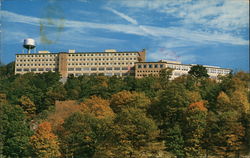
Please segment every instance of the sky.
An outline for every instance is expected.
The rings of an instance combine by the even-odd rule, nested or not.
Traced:
[[[212,65],[232,69],[236,71],[249,71],[249,0],[1,0],[1,15],[1,34],[0,43],[1,61],[6,64],[15,60],[15,54],[25,52],[22,46],[24,38],[32,38],[36,40],[36,51],[43,50],[47,50],[51,52],[66,52],[70,49],[74,49],[78,52],[101,52],[107,49],[115,49],[118,51],[140,51],[145,48],[147,52],[147,61],[170,60],[175,60],[180,61],[185,64],[193,64]]]

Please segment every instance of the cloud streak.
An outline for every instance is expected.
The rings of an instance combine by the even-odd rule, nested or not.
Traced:
[[[110,6],[114,5],[117,6],[124,6],[130,8],[138,8],[139,11],[146,9],[154,11],[165,14],[167,16],[178,18],[180,23],[181,22],[184,24],[194,25],[197,24],[202,25],[205,27],[227,31],[232,31],[240,29],[249,27],[249,0],[224,0],[208,1],[200,0],[196,1],[192,0],[177,0],[173,1],[153,0],[141,1],[127,0],[119,2],[119,4],[113,0],[110,4]]]
[[[193,31],[185,28],[179,27],[168,27],[166,28],[153,26],[141,25],[134,25],[139,23],[128,16],[124,14],[119,14],[119,16],[126,17],[133,25],[124,24],[108,24],[88,22],[81,21],[67,20],[64,21],[64,27],[73,29],[77,29],[82,30],[86,28],[91,29],[102,29],[114,32],[120,33],[131,34],[139,36],[143,36],[155,39],[166,38],[170,37],[171,38],[178,39],[195,42],[200,43],[205,43],[209,44],[214,43],[221,43],[237,45],[248,45],[249,41],[239,37],[234,36],[230,34],[224,33],[220,33],[218,32],[214,33],[202,31]],[[12,12],[6,11],[1,11],[5,21],[13,22],[17,22],[32,25],[39,26],[42,20],[46,25],[46,19],[43,19],[35,17],[20,15]],[[48,27],[53,27],[55,26],[47,24]],[[52,19],[56,21],[59,19]]]
[[[108,7],[103,8],[107,10],[108,10],[119,16],[129,22],[135,25],[139,24],[138,23],[135,19],[132,18],[127,15],[120,12],[118,12],[118,11]]]

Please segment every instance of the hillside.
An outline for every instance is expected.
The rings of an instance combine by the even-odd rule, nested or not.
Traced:
[[[250,108],[249,73],[240,72],[223,77],[218,82],[205,76],[193,76],[190,74],[169,81],[169,73],[161,73],[160,77],[151,76],[138,79],[131,77],[84,76],[76,77],[70,76],[65,84],[60,83],[60,74],[51,72],[40,74],[29,73],[22,75],[15,75],[7,71],[7,68],[1,67],[0,87],[1,135],[1,157],[91,157],[95,158],[104,157],[110,158],[125,157],[169,157],[174,155],[178,157],[219,156],[229,157],[238,156],[246,156],[250,150]]]

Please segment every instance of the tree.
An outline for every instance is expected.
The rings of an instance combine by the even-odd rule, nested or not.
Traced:
[[[26,157],[30,156],[31,152],[30,154],[29,138],[32,133],[26,121],[23,109],[19,106],[15,105],[4,104],[0,104],[0,130],[1,148],[3,156],[10,157]]]
[[[159,78],[162,88],[165,89],[167,85],[168,84],[170,79],[172,75],[173,69],[169,68],[164,68],[166,69],[161,69],[159,73]]]
[[[201,156],[202,152],[202,143],[203,143],[202,139],[205,133],[206,125],[207,108],[205,107],[204,102],[205,101],[201,101],[197,102],[190,104],[186,111],[184,121],[184,133],[183,131],[185,143],[184,151],[185,149],[185,155],[188,157],[197,157]]]
[[[243,143],[243,138],[245,134],[243,125],[240,121],[241,115],[237,109],[231,102],[230,97],[229,99],[228,95],[223,92],[221,92],[218,96],[216,105],[215,109],[216,109],[215,113],[211,112],[210,112],[207,123],[208,124],[206,132],[206,144],[207,142],[206,148],[210,150],[213,153],[218,155],[227,157],[240,150],[241,146]]]
[[[141,157],[138,155],[140,155],[146,151],[143,150],[150,148],[145,148],[148,144],[153,142],[156,138],[157,137],[159,132],[158,133],[157,127],[154,121],[148,117],[146,115],[141,109],[131,108],[127,108],[122,111],[122,112],[118,114],[114,121],[115,124],[113,132],[114,132],[114,135],[117,139],[117,147],[110,152],[112,152],[116,155],[119,155],[119,157]]]
[[[85,101],[81,103],[81,107],[83,112],[90,113],[94,115],[95,117],[100,118],[114,117],[114,113],[112,109],[111,109],[109,105],[109,101],[96,96],[93,96],[88,99],[84,100]]]
[[[20,107],[21,106],[24,110],[24,112],[27,118],[31,119],[35,116],[36,112],[36,107],[34,103],[26,96],[22,96],[19,100]]]
[[[59,149],[59,144],[57,138],[57,136],[52,133],[52,131],[51,126],[49,122],[44,122],[40,124],[36,130],[35,134],[30,138],[30,142],[32,146],[35,153],[35,156],[41,158],[45,158],[58,157],[61,155]]]
[[[188,73],[189,74],[192,76],[196,77],[197,78],[208,78],[209,76],[207,73],[207,72],[206,68],[201,65],[194,65],[196,66],[192,66]]]
[[[144,109],[144,112],[147,109],[150,103],[150,102],[149,98],[145,96],[145,94],[138,92],[121,91],[116,94],[112,95],[110,103],[110,107],[112,108],[115,113],[119,113],[120,112],[124,109],[131,107],[137,108]]]
[[[185,147],[182,128],[179,124],[181,123],[177,123],[170,128],[169,129],[165,136],[164,137],[166,141],[165,146],[166,146],[166,150],[169,151],[178,157],[184,157],[185,153],[184,152],[184,147]]]
[[[68,156],[85,158],[92,157],[97,151],[102,144],[111,140],[109,136],[112,136],[112,132],[109,127],[110,127],[110,121],[106,119],[99,119],[94,116],[91,114],[84,113],[80,112],[76,112],[68,118],[67,118],[63,124],[63,129],[61,133],[59,134],[60,136],[61,148],[63,152],[63,155],[67,157]]]

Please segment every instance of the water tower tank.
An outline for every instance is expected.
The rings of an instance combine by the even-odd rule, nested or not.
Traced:
[[[36,48],[35,47],[35,40],[30,38],[26,38],[28,39],[24,39],[23,46],[25,48],[29,50],[30,49]]]

